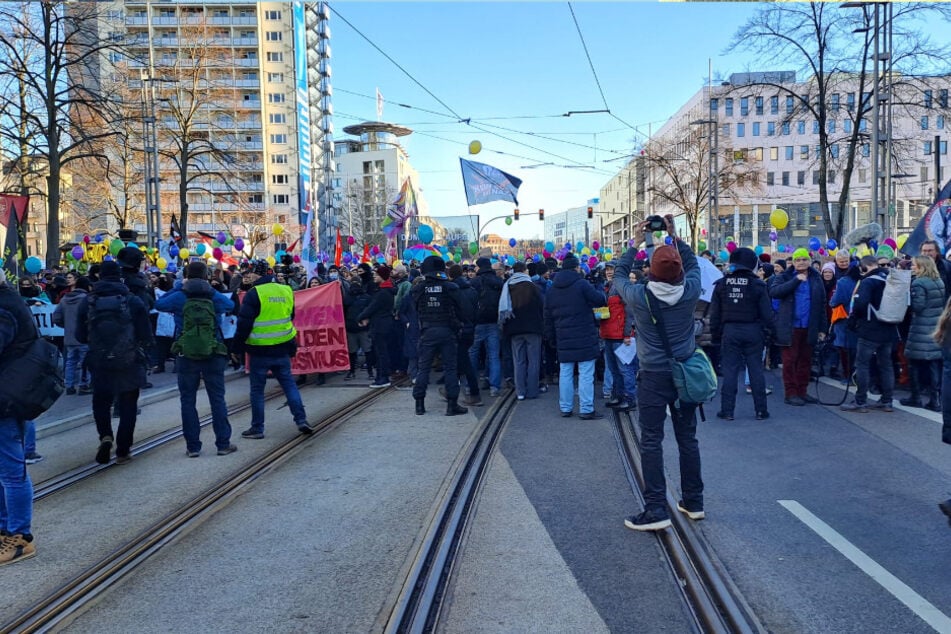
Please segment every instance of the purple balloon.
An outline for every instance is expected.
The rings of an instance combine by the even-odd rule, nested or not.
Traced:
[[[227,240],[227,236],[226,235],[223,231],[219,231],[216,237],[217,241],[221,244],[225,244]]]
[[[235,250],[239,251],[243,251],[245,245],[242,238],[238,237],[240,238],[236,238],[234,242],[234,246]]]
[[[778,235],[776,231],[771,231],[769,235],[769,237],[771,241],[775,241],[778,239]]]

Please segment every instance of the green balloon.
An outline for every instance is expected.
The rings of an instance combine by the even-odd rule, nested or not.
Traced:
[[[701,239],[698,243],[698,249],[702,251],[706,249],[707,247],[707,243],[702,240]]]
[[[459,262],[461,261],[461,254],[457,253],[456,252],[453,256],[453,260],[458,263]]]
[[[479,249],[479,247],[478,242],[472,241],[469,245],[469,250],[470,254],[474,255],[478,253]]]
[[[510,217],[506,217],[505,220],[505,224],[507,225],[511,225],[513,221],[514,220]]]
[[[110,244],[109,250],[112,255],[117,255],[125,246],[121,240],[113,240]]]

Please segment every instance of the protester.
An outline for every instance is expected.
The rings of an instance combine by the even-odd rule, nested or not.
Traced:
[[[250,398],[252,415],[250,427],[241,434],[246,439],[264,439],[265,412],[264,390],[268,373],[272,374],[282,388],[296,426],[302,434],[314,433],[307,421],[305,409],[291,371],[291,359],[297,351],[296,330],[292,321],[294,314],[294,295],[291,287],[276,283],[266,261],[257,261],[245,277],[253,286],[244,297],[239,311],[235,339],[236,345],[249,354]]]
[[[53,313],[52,320],[55,325],[64,329],[65,362],[65,395],[77,395],[77,386],[79,394],[87,394],[91,391],[88,385],[82,382],[83,368],[88,350],[88,346],[79,342],[76,337],[80,307],[85,301],[87,294],[91,287],[87,277],[78,277],[74,285],[74,289],[63,297]]]
[[[644,531],[662,530],[671,524],[667,510],[663,447],[664,425],[669,407],[680,456],[681,499],[677,508],[694,521],[705,518],[699,446],[696,437],[695,403],[678,401],[678,395],[664,341],[668,341],[673,357],[683,361],[696,349],[693,314],[701,289],[699,264],[691,248],[677,237],[673,216],[668,215],[663,219],[672,244],[653,248],[649,221],[642,224],[643,238],[649,250],[650,270],[647,285],[629,282],[629,275],[637,251],[631,247],[619,260],[614,277],[620,296],[634,309],[640,367],[637,403],[641,433],[640,453],[644,480],[644,511],[625,519],[625,526],[633,530]]]
[[[375,389],[385,388],[391,386],[390,375],[393,369],[390,355],[389,340],[392,334],[395,323],[393,313],[396,291],[390,279],[391,268],[384,264],[380,264],[373,270],[369,304],[357,317],[359,326],[368,326],[376,361],[376,377],[369,387]]]
[[[498,323],[498,307],[503,285],[503,281],[497,274],[490,259],[486,257],[479,257],[476,262],[478,270],[471,284],[476,291],[477,301],[474,336],[474,342],[469,352],[472,365],[478,371],[480,352],[485,348],[486,368],[491,396],[498,396],[502,385],[502,368],[500,355],[501,335]]]
[[[207,267],[203,261],[192,261],[186,266],[184,284],[163,295],[155,304],[157,310],[174,314],[177,340],[172,349],[177,353],[177,380],[180,398],[183,434],[186,444],[186,455],[194,459],[201,454],[200,426],[196,404],[199,383],[203,381],[211,409],[212,423],[218,455],[228,455],[238,449],[231,442],[232,429],[229,421],[225,396],[224,374],[228,360],[228,352],[223,340],[219,321],[222,315],[234,309],[234,302],[220,292],[214,290],[207,280]]]
[[[539,395],[539,380],[541,356],[541,344],[544,325],[543,309],[544,305],[541,293],[526,271],[526,264],[517,261],[513,267],[513,275],[504,284],[499,303],[499,317],[505,337],[510,338],[514,367],[514,378],[517,400],[534,399]]]
[[[924,407],[932,411],[941,411],[940,396],[941,349],[935,345],[932,337],[944,308],[945,302],[945,289],[933,259],[926,256],[918,256],[913,259],[912,269],[915,276],[911,286],[911,320],[908,337],[905,342],[904,354],[909,363],[910,377],[910,396],[899,400],[902,405],[913,407],[922,407],[922,379],[926,378],[930,396],[928,403]]]
[[[951,444],[951,303],[947,303],[932,337],[940,347],[943,360],[943,368],[941,388],[942,398],[942,443]],[[939,503],[939,508],[948,519],[951,526],[951,498]]]
[[[848,317],[850,313],[852,297],[856,286],[861,276],[860,270],[856,264],[850,262],[850,267],[845,275],[838,277],[834,291],[829,303],[832,310],[831,317],[833,344],[839,353],[842,380],[846,385],[850,381],[854,370],[855,353],[857,342],[855,333],[848,328]]]
[[[933,240],[927,240],[922,243],[920,247],[920,255],[932,258],[935,263],[937,271],[945,287],[945,301],[951,300],[951,262],[942,256],[941,250],[937,241]]]
[[[344,377],[344,381],[355,379],[358,360],[358,353],[361,349],[367,364],[369,378],[373,379],[370,360],[372,351],[372,344],[367,325],[359,325],[359,315],[370,305],[370,296],[366,293],[361,277],[354,277],[343,289],[343,304],[349,354],[350,368]]]
[[[604,268],[607,281],[605,287],[609,317],[600,321],[599,327],[600,335],[605,344],[604,355],[606,370],[606,379],[609,374],[612,378],[610,399],[606,404],[610,407],[622,410],[631,410],[636,402],[636,355],[628,362],[622,361],[617,355],[616,351],[623,346],[628,347],[634,345],[634,322],[633,311],[628,310],[613,281],[616,266],[611,262]]]
[[[458,337],[457,354],[457,373],[460,379],[465,378],[467,386],[465,395],[462,400],[468,405],[479,406],[483,405],[476,368],[472,364],[469,351],[474,341],[475,321],[478,299],[477,293],[460,265],[455,264],[448,268],[449,279],[458,286],[457,301],[460,308],[460,317],[462,324]]]
[[[562,270],[557,273],[546,297],[544,315],[546,337],[555,342],[560,367],[559,386],[559,405],[562,418],[573,416],[574,390],[574,369],[578,368],[578,383],[579,417],[583,420],[595,420],[603,418],[603,414],[596,412],[594,406],[594,387],[595,363],[600,354],[598,329],[592,309],[604,306],[607,301],[603,292],[594,288],[582,275],[578,258],[573,254],[569,254],[562,260]]]

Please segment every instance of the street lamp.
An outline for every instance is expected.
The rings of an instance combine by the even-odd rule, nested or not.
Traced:
[[[718,248],[719,236],[718,226],[719,222],[719,172],[718,165],[719,127],[717,119],[713,118],[692,120],[689,125],[707,125],[711,128],[709,133],[710,145],[710,157],[708,163],[708,202],[707,225],[708,240],[712,249]]]

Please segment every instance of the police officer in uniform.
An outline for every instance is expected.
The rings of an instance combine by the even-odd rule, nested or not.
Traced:
[[[446,396],[448,401],[446,416],[451,416],[468,413],[468,409],[458,405],[459,387],[457,372],[457,336],[462,324],[457,296],[458,286],[447,279],[444,259],[434,255],[426,258],[421,265],[421,271],[424,276],[423,282],[414,285],[410,292],[417,311],[420,328],[418,371],[413,389],[417,415],[425,414],[425,397],[434,357],[438,350],[441,357],[444,371]]]
[[[238,316],[235,342],[242,342],[244,349],[249,355],[250,400],[252,415],[250,428],[241,433],[243,438],[258,439],[264,438],[264,390],[269,370],[281,386],[298,430],[305,435],[314,432],[307,422],[306,413],[296,383],[291,373],[291,358],[297,353],[296,330],[292,321],[294,314],[294,297],[292,289],[286,285],[276,283],[267,262],[258,260],[246,277],[254,286],[243,299]]]
[[[758,258],[753,250],[748,248],[738,248],[729,257],[729,272],[715,284],[709,315],[711,332],[714,345],[721,345],[721,366],[723,377],[721,392],[721,407],[716,417],[733,421],[739,372],[746,366],[749,372],[756,419],[761,420],[768,418],[765,383],[762,359],[766,336],[773,326],[773,313],[766,284],[755,275]]]

